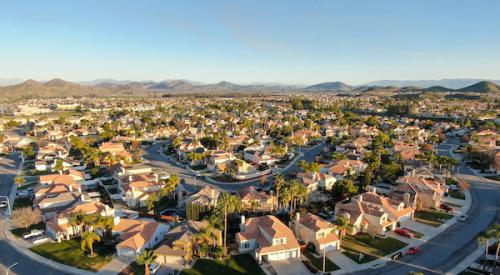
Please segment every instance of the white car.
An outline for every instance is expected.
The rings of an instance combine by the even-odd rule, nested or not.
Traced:
[[[466,221],[468,219],[469,215],[461,214],[463,215],[460,215],[457,219],[460,221]]]
[[[23,234],[23,238],[26,239],[33,237],[35,237],[43,235],[44,231],[42,230],[41,230],[34,229],[29,232]]]
[[[5,201],[1,201],[0,204],[0,208],[4,208],[8,206],[7,202]]]
[[[47,236],[41,236],[34,239],[32,243],[35,245],[42,244],[47,242],[51,239]]]
[[[161,267],[159,263],[155,262],[153,263],[149,266],[150,274],[155,274],[160,268]]]

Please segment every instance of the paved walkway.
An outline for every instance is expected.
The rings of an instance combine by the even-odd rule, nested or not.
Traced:
[[[342,269],[345,269],[357,264],[353,260],[342,253],[341,250],[334,250],[326,253],[326,257],[331,261],[333,262]]]
[[[300,259],[286,259],[288,260],[273,261],[271,264],[277,273],[279,275],[300,275],[311,274],[311,273],[305,266]]]
[[[124,269],[131,263],[135,260],[131,257],[120,257],[114,256],[112,261],[110,262],[101,269],[98,273],[98,274],[105,275],[114,275],[120,272]]]

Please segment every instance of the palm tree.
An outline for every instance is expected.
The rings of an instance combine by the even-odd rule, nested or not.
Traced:
[[[227,217],[228,213],[240,212],[241,208],[241,201],[239,197],[226,192],[223,192],[219,197],[217,205],[217,211],[219,214],[223,214],[224,218],[224,248],[223,255],[226,256],[227,254]]]
[[[137,255],[135,261],[140,265],[144,265],[145,269],[144,268],[144,273],[145,275],[149,275],[150,274],[149,267],[155,260],[156,259],[156,255],[154,255],[153,250],[144,250],[141,254]]]
[[[97,227],[104,231],[105,231],[105,235],[108,237],[112,236],[111,235],[110,233],[114,226],[114,221],[113,217],[109,216],[100,216],[98,220]]]
[[[75,233],[75,235],[79,235],[82,233],[82,229],[84,222],[84,218],[85,214],[81,210],[75,213],[72,213],[70,217],[69,218],[69,223],[72,227],[73,225],[73,233]],[[78,229],[76,230],[75,231],[75,226]]]
[[[90,257],[94,256],[93,245],[94,241],[100,241],[101,237],[94,232],[92,231],[87,231],[83,233],[81,237],[81,248],[84,252],[88,247],[90,250]]]
[[[152,194],[150,194],[148,198],[145,200],[145,204],[147,208],[150,212],[152,209],[155,214],[156,210],[156,204],[157,204],[159,200],[156,194],[154,193]]]
[[[337,227],[340,231],[341,232],[340,237],[341,240],[346,234],[347,228],[348,230],[351,226],[349,220],[344,216],[338,216],[336,220],[335,219],[335,223]]]
[[[285,181],[283,175],[279,174],[275,177],[275,178],[273,182],[274,187],[276,191],[276,194],[278,206],[277,208],[279,209],[280,205],[279,203],[280,195],[280,191],[285,183]]]
[[[487,269],[486,268],[486,261],[488,254],[489,246],[489,242],[490,236],[491,238],[490,232],[486,231],[484,232],[482,232],[478,235],[477,240],[478,244],[481,245],[485,244],[485,261],[483,266],[483,270]]]

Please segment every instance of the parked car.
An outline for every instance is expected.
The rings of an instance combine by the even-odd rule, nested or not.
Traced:
[[[35,239],[34,239],[32,243],[35,245],[37,245],[45,243],[49,241],[51,239],[47,236],[40,236]]]
[[[409,249],[405,251],[405,254],[408,255],[413,255],[419,252],[420,252],[420,248],[418,247],[410,247]]]
[[[27,190],[22,190],[18,192],[18,196],[21,197],[26,197],[30,196],[30,192]]]
[[[441,209],[446,211],[447,212],[451,211],[454,209],[448,205],[444,204],[442,204],[438,207]]]
[[[414,238],[414,236],[409,230],[402,228],[397,228],[393,231],[397,234],[405,237],[411,238]]]
[[[26,239],[33,237],[35,237],[43,235],[44,231],[42,230],[41,230],[34,229],[29,232],[23,234],[23,238]]]
[[[457,186],[452,184],[453,185],[449,185],[449,190],[452,191],[459,191],[460,190]]]
[[[155,262],[153,263],[149,266],[150,275],[151,274],[155,274],[160,268],[161,267],[159,263]]]
[[[457,219],[460,221],[466,221],[468,219],[469,215],[461,214],[463,215],[460,215]]]
[[[5,201],[1,201],[0,204],[0,208],[4,208],[8,206],[7,202]]]

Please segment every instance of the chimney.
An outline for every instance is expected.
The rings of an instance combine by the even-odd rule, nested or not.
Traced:
[[[109,209],[110,209],[108,205],[106,203],[105,205],[105,215],[108,216],[109,216]]]
[[[70,183],[70,185],[68,185],[69,192],[73,192],[73,187]]]
[[[372,188],[372,191],[375,195],[376,193],[376,188],[374,185]]]
[[[132,182],[132,175],[129,175],[128,178],[129,182]]]
[[[410,195],[407,191],[405,194],[404,192],[403,202],[405,207],[410,207]]]
[[[360,202],[364,201],[363,200],[363,194],[361,194],[359,195],[357,200]]]
[[[245,216],[243,215],[241,215],[240,230],[240,232],[244,232],[245,230]]]
[[[85,200],[85,198],[83,194],[80,195],[80,199],[83,203]]]

